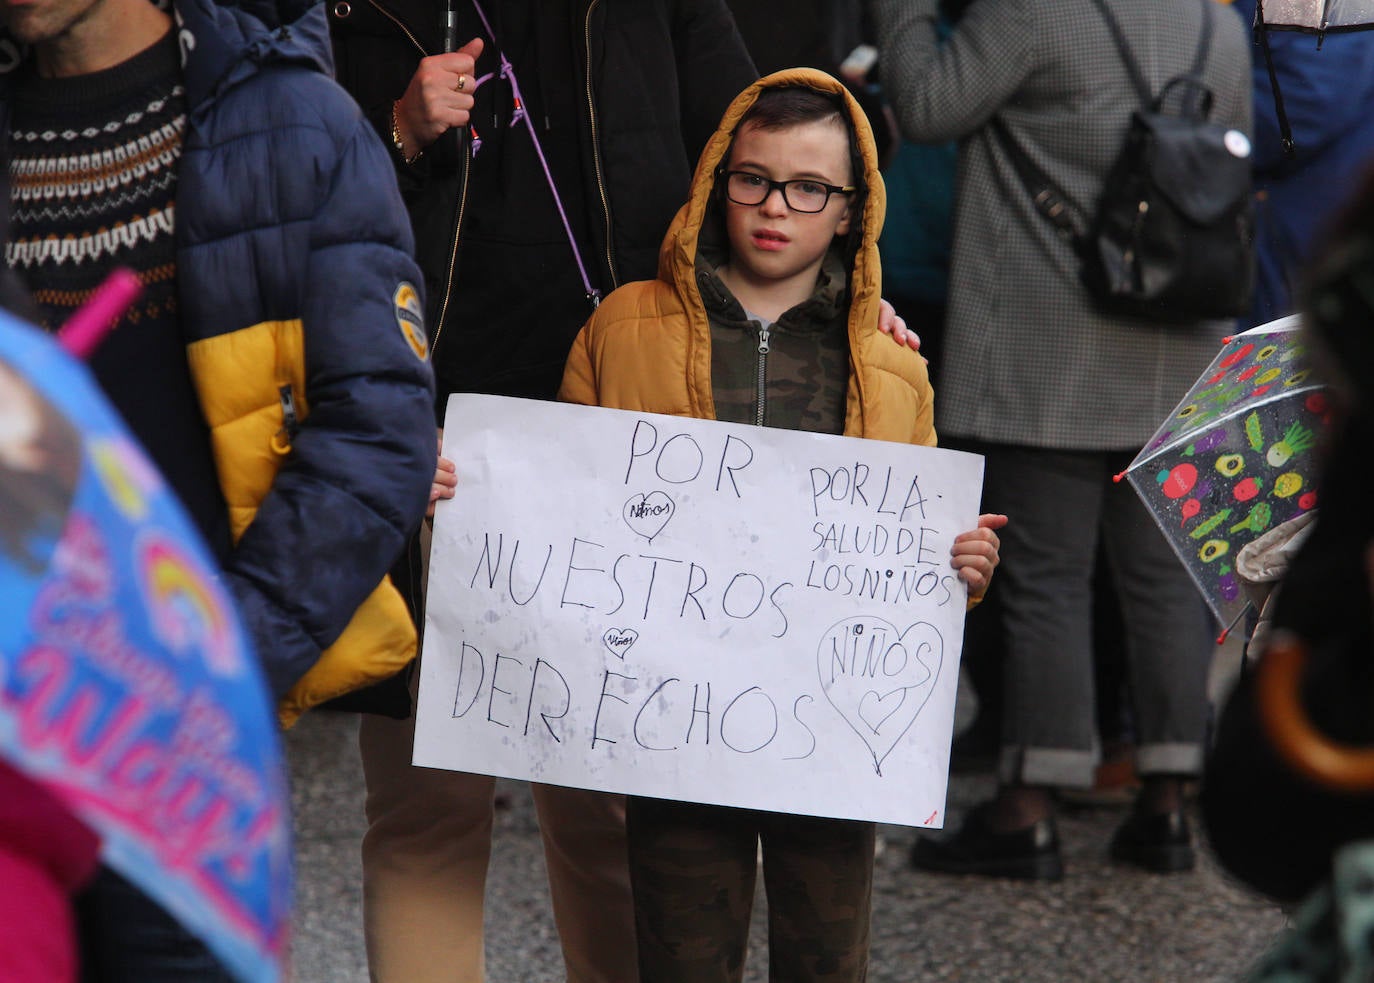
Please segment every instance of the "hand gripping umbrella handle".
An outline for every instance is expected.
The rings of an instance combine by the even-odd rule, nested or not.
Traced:
[[[57,334],[58,343],[71,355],[84,360],[90,355],[142,292],[143,287],[136,274],[124,267],[114,269],[88,301],[63,324]]]

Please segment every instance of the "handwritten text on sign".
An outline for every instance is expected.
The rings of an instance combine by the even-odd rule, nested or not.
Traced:
[[[636,794],[791,812],[917,825],[941,825],[966,591],[948,562],[954,536],[975,526],[982,466],[977,456],[891,443],[496,397],[456,395],[449,402],[444,445],[460,476],[457,497],[441,505],[435,521],[414,760],[416,764]]]

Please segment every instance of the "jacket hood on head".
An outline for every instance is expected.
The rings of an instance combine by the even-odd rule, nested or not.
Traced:
[[[702,154],[693,177],[690,198],[674,219],[660,251],[659,272],[661,280],[674,281],[677,270],[693,268],[703,226],[713,221],[713,192],[717,172],[730,148],[739,122],[765,89],[797,85],[810,87],[822,92],[838,94],[854,128],[863,168],[863,177],[866,193],[860,225],[861,236],[852,271],[851,287],[856,309],[865,308],[869,293],[875,306],[881,290],[877,245],[885,214],[885,190],[879,167],[876,145],[868,119],[842,82],[823,72],[803,68],[779,71],[765,77],[750,86],[734,99]]]

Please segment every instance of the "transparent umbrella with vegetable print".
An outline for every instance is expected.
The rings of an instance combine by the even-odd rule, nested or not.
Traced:
[[[1328,400],[1322,385],[1311,373],[1297,315],[1260,326],[1230,338],[1207,369],[1123,474],[1149,509],[1221,625],[1229,629],[1243,615],[1247,602],[1233,565],[1240,549],[1267,529],[1317,507],[1315,451],[1328,422]]]

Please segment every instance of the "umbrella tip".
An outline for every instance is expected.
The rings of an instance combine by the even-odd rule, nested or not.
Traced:
[[[58,342],[70,355],[82,359],[88,358],[142,292],[143,288],[140,280],[134,272],[124,267],[116,267],[97,288],[86,303],[63,324],[57,335]]]
[[[1235,336],[1229,335],[1224,337],[1220,340],[1222,340],[1223,344],[1228,344],[1234,340]]]
[[[1114,475],[1112,479],[1114,483],[1119,483],[1125,478],[1127,471],[1122,471]]]
[[[1219,646],[1224,644],[1229,635],[1231,628],[1227,628],[1223,629],[1216,639],[1216,644]]]

